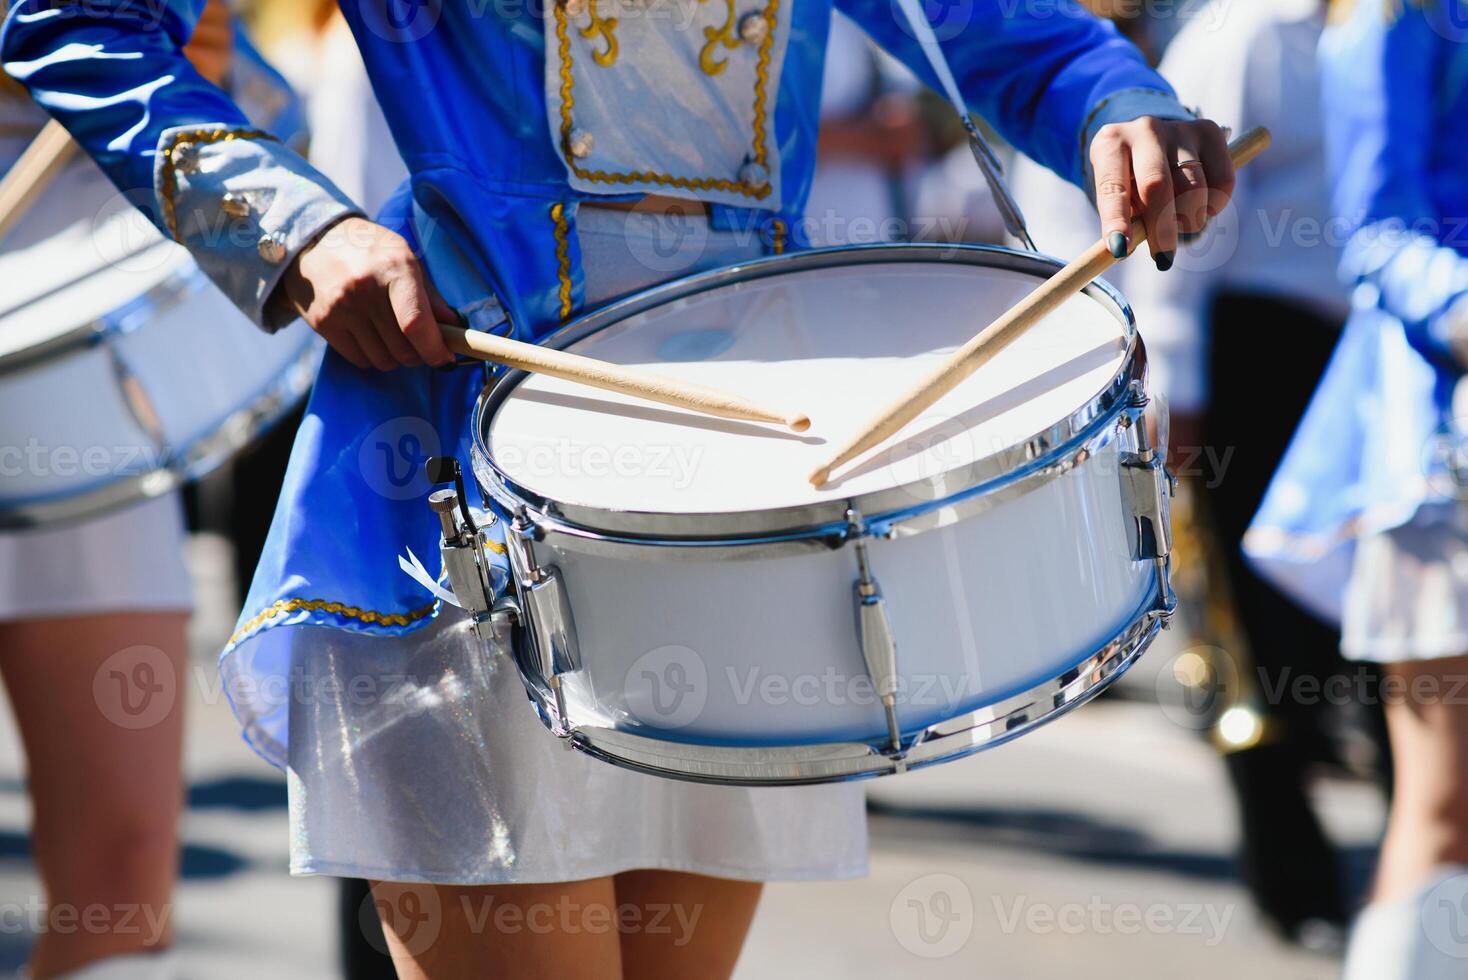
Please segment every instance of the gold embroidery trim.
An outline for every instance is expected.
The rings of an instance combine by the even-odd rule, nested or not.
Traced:
[[[727,0],[727,13],[725,23],[720,27],[706,27],[704,31],[706,42],[700,53],[699,60],[700,68],[710,77],[719,75],[727,66],[727,60],[716,62],[715,57],[721,43],[723,47],[731,51],[741,46],[744,42],[735,32],[737,0]]]
[[[556,36],[559,55],[561,140],[563,156],[571,171],[579,178],[597,183],[618,184],[650,183],[689,190],[716,190],[741,194],[761,201],[770,194],[772,186],[768,181],[756,187],[742,182],[719,178],[690,178],[645,171],[636,171],[617,173],[583,168],[577,164],[568,147],[569,137],[573,127],[574,85],[570,39],[564,0],[554,2]],[[752,154],[752,161],[762,166],[766,166],[767,154],[765,129],[767,118],[764,102],[768,85],[770,58],[775,36],[776,14],[780,0],[770,0],[763,14],[769,21],[770,28],[760,46],[756,69]]]
[[[557,262],[558,293],[560,302],[559,315],[562,322],[568,320],[572,311],[572,282],[570,274],[571,264],[569,250],[569,225],[565,213],[564,205],[558,202],[551,206],[550,215],[553,222],[556,247],[555,251]]]
[[[430,615],[436,606],[436,602],[405,613],[382,613],[344,604],[340,602],[318,599],[291,598],[277,601],[241,625],[230,638],[228,645],[233,645],[252,633],[269,620],[283,614],[304,610],[329,613],[364,622],[388,626],[407,626]]]
[[[601,17],[598,11],[598,0],[589,0],[588,9],[590,20],[587,26],[579,31],[581,36],[589,41],[599,36],[607,43],[604,50],[593,53],[593,61],[603,67],[608,67],[614,64],[618,58],[619,47],[615,32],[620,20],[614,17],[606,18]]]
[[[241,139],[278,140],[275,136],[260,130],[200,129],[180,131],[174,134],[161,152],[163,157],[163,167],[160,176],[160,192],[162,213],[168,230],[175,241],[180,241],[177,227],[176,212],[177,176],[174,155],[180,145],[186,143],[205,145]]]
[[[773,254],[778,255],[783,254],[786,248],[788,229],[784,219],[774,219],[771,223],[771,242]]]

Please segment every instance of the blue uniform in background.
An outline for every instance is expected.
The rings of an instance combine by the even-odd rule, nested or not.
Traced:
[[[1454,420],[1453,396],[1464,371],[1453,342],[1468,331],[1468,169],[1463,158],[1468,121],[1468,10],[1462,0],[1363,0],[1328,28],[1321,41],[1322,87],[1335,231],[1345,238],[1340,272],[1351,287],[1351,315],[1338,347],[1245,540],[1246,551],[1262,573],[1321,616],[1339,621],[1358,538],[1417,521],[1427,521],[1457,500],[1461,477],[1453,473],[1463,426]]]

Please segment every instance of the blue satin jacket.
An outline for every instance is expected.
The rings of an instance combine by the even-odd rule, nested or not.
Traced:
[[[706,201],[714,227],[760,235],[770,253],[804,244],[801,219],[813,172],[823,57],[832,0],[558,0],[549,6],[425,0],[362,0],[343,6],[411,178],[378,218],[414,244],[439,290],[474,326],[539,339],[582,310],[584,281],[575,226],[579,201],[657,193]],[[205,0],[87,0],[19,0],[0,35],[3,63],[125,189],[152,188],[151,219],[189,248],[217,285],[268,329],[278,318],[267,300],[292,256],[355,206],[297,155],[249,125],[226,95],[202,79],[180,54]],[[297,443],[266,552],[222,669],[249,739],[269,760],[284,764],[292,645],[301,625],[396,635],[421,627],[438,609],[397,564],[405,550],[429,561],[437,548],[437,525],[423,503],[422,456],[457,451],[467,464],[468,418],[480,377],[476,370],[362,372],[328,351]],[[1101,125],[1143,116],[1188,117],[1132,45],[1070,0],[1035,7],[977,0],[933,7],[935,30],[969,105],[1023,151],[1078,184],[1085,180],[1087,147]],[[931,84],[937,81],[914,37],[897,21],[892,0],[835,0],[838,6]]]
[[[1450,341],[1468,331],[1468,168],[1464,162],[1468,119],[1468,4],[1461,0],[1362,0],[1322,36],[1323,105],[1333,210],[1346,237],[1340,272],[1352,289],[1352,314],[1320,385],[1246,537],[1246,551],[1259,569],[1304,604],[1328,618],[1338,619],[1357,538],[1430,516],[1458,499],[1462,474],[1453,472],[1463,434],[1452,403],[1464,369]]]

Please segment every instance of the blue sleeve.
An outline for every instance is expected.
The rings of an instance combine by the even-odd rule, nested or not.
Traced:
[[[182,53],[204,8],[206,0],[88,0],[84,5],[50,0],[18,0],[0,32],[0,61],[42,107],[59,120],[116,184],[164,233],[187,247],[210,278],[245,312],[267,328],[281,324],[267,315],[266,302],[291,259],[328,225],[356,210],[353,204],[297,154],[266,132],[255,129],[226,93],[203,78]]]
[[[1056,0],[1038,12],[1026,4],[1005,5],[1001,0],[976,0],[946,6],[947,14],[932,24],[969,108],[987,120],[1011,144],[1066,179],[1089,191],[1088,149],[1092,136],[1104,125],[1150,115],[1165,118],[1193,118],[1176,100],[1168,83],[1146,64],[1140,52],[1108,23],[1092,15],[1071,0]],[[939,87],[922,49],[896,11],[893,0],[836,0],[836,6],[862,25],[872,38],[932,87]]]
[[[1464,237],[1462,223],[1443,213],[1432,195],[1442,182],[1433,175],[1444,159],[1446,134],[1468,124],[1468,104],[1447,85],[1449,54],[1454,48],[1450,23],[1436,21],[1456,0],[1401,4],[1391,14],[1379,0],[1361,3],[1350,19],[1329,29],[1322,41],[1323,92],[1333,213],[1346,222],[1342,277],[1358,286],[1357,301],[1366,296],[1403,323],[1413,346],[1435,362],[1459,369],[1451,342],[1452,325],[1468,313],[1468,259],[1447,242]],[[1453,121],[1444,100],[1458,100],[1457,122]]]

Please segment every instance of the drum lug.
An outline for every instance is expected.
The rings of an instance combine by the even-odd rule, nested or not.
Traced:
[[[481,618],[490,612],[494,603],[495,590],[488,565],[480,560],[488,541],[487,528],[495,521],[492,515],[486,516],[487,526],[466,525],[460,515],[461,498],[455,489],[440,489],[429,494],[429,506],[439,517],[442,528],[440,550],[451,589],[464,610],[474,618],[478,633]]]
[[[1138,451],[1119,453],[1122,503],[1132,517],[1127,526],[1133,560],[1153,562],[1158,598],[1156,613],[1164,628],[1169,627],[1176,601],[1170,585],[1171,524],[1170,501],[1175,489],[1175,481],[1166,468],[1162,455],[1151,445],[1145,414],[1149,400],[1140,382],[1133,382],[1128,408],[1120,417],[1121,427],[1133,430]],[[1165,427],[1165,418],[1159,420],[1159,428]]]
[[[1172,492],[1172,481],[1161,456],[1151,445],[1144,415],[1148,400],[1140,385],[1134,385],[1130,404],[1132,409],[1121,416],[1122,426],[1133,430],[1138,451],[1120,453],[1120,467],[1123,501],[1133,518],[1128,527],[1134,561],[1166,559],[1171,552],[1170,499]]]
[[[905,771],[904,752],[895,707],[899,684],[896,643],[890,620],[878,582],[871,573],[864,520],[855,509],[847,511],[848,535],[854,546],[858,567],[858,578],[854,585],[857,616],[857,631],[866,668],[885,713],[889,741],[885,752],[896,761],[896,771]]]
[[[509,556],[519,601],[514,611],[529,643],[536,667],[553,696],[555,716],[551,729],[567,740],[575,734],[567,713],[560,675],[580,671],[582,664],[573,611],[560,569],[554,565],[538,565],[531,542],[535,532],[527,513],[522,509],[516,512],[506,539]]]

